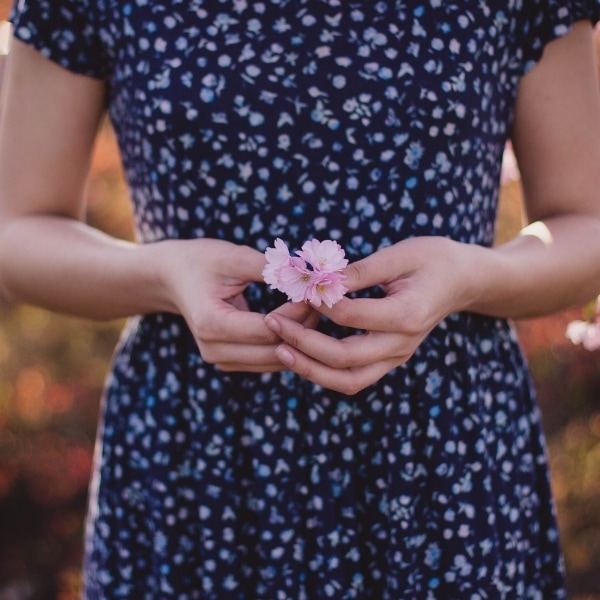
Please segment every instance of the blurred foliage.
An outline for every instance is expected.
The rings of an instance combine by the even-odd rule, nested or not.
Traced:
[[[78,597],[84,515],[102,385],[112,352],[122,326],[121,322],[97,323],[56,314],[26,305],[0,304],[0,600],[74,600]],[[99,133],[87,191],[89,207],[88,221],[119,237],[131,238],[131,218],[125,185],[112,131],[106,124]]]
[[[580,346],[574,346],[565,336],[567,324],[574,319],[581,318],[581,309],[574,309],[547,317],[516,322],[523,349],[530,365],[540,407],[544,429],[547,439],[552,484],[567,572],[569,596],[572,600],[600,600],[600,352],[588,352]],[[521,190],[518,182],[511,182],[502,188],[497,235],[498,243],[511,239],[521,226]]]
[[[96,323],[54,314],[28,306],[0,305],[0,600],[76,600],[79,591],[82,541],[87,491],[102,384],[122,322]],[[517,323],[537,390],[548,442],[552,479],[568,575],[570,598],[578,600],[599,600],[600,592],[600,353],[590,353],[569,343],[564,334],[567,323],[581,314],[576,310],[545,318]],[[112,130],[107,124],[100,130],[87,192],[89,203],[88,221],[122,238],[132,238],[131,214]],[[510,182],[503,187],[497,239],[506,240],[520,228],[521,217],[519,182]],[[0,18],[6,15],[10,2],[0,0]]]

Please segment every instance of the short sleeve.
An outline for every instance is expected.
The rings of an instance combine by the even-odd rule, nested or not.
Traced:
[[[528,71],[541,57],[546,44],[570,32],[575,22],[581,20],[588,20],[595,25],[600,19],[600,0],[524,0],[528,8],[529,18],[527,22],[523,46],[524,50],[524,71]]]
[[[108,69],[108,63],[99,32],[94,20],[96,0],[16,0],[9,19],[13,25],[13,34],[15,38],[33,47],[49,59],[76,73],[98,78],[106,78]]]

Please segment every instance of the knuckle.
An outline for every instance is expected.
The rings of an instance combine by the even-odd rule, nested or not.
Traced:
[[[368,279],[368,269],[362,260],[354,263],[350,263],[344,270],[344,274],[348,277],[348,283],[353,289],[358,290],[365,286]]]
[[[236,369],[234,365],[232,365],[225,363],[218,363],[218,362],[214,364],[218,369],[224,372],[234,372]]]
[[[219,363],[219,357],[212,346],[208,344],[199,344],[200,353],[202,357],[205,362],[211,364],[215,364]]]
[[[365,386],[359,381],[353,377],[349,376],[345,380],[343,384],[343,388],[342,392],[346,395],[351,396],[355,395],[362,390]]]
[[[291,346],[295,348],[300,348],[302,340],[298,334],[294,332],[284,332],[282,329],[282,338]]]
[[[189,327],[194,337],[198,340],[209,340],[214,339],[214,322],[207,318],[203,312],[193,314],[189,320]]]
[[[304,378],[311,381],[314,381],[313,370],[308,364],[300,364],[296,370],[297,374],[298,374]]]
[[[358,328],[357,316],[356,316],[351,302],[347,303],[341,303],[336,309],[334,320],[339,325],[348,327],[356,329]]]
[[[239,245],[235,244],[231,249],[232,255],[232,259],[239,264],[243,264],[247,259],[248,254],[250,250],[249,246],[245,245]]]
[[[429,311],[425,303],[413,303],[409,306],[406,306],[406,310],[395,319],[394,325],[396,330],[410,336],[419,336],[428,328],[429,316]]]
[[[342,369],[348,367],[348,360],[347,353],[340,349],[333,353],[330,358],[329,361],[330,366],[335,369]]]

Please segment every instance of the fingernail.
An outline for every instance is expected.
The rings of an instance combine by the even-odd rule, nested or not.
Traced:
[[[273,331],[273,332],[278,333],[282,330],[279,323],[276,319],[269,315],[265,315],[265,323],[267,327]]]
[[[292,366],[294,363],[294,356],[290,351],[282,347],[276,348],[276,354],[278,358],[284,365],[288,366]]]

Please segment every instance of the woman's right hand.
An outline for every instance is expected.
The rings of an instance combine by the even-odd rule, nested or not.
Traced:
[[[275,355],[275,349],[281,342],[280,338],[267,328],[262,314],[250,311],[243,294],[248,285],[253,282],[263,282],[262,271],[265,264],[264,254],[249,247],[215,239],[198,239],[194,240],[167,240],[160,243],[161,267],[167,301],[172,303],[168,310],[182,314],[196,340],[203,359],[225,371],[246,371],[255,372],[278,371],[285,368]],[[275,311],[309,328],[315,328],[321,316],[307,304],[285,302]]]
[[[24,43],[14,39],[3,85],[8,92],[2,107],[3,124],[0,141],[0,293],[11,300],[28,302],[53,310],[86,318],[111,319],[166,310],[182,314],[197,340],[200,351],[206,360],[228,370],[262,371],[282,369],[282,364],[275,358],[274,350],[279,340],[265,325],[261,315],[249,311],[242,294],[249,282],[260,281],[265,258],[259,251],[217,240],[176,240],[139,245],[117,240],[82,223],[85,213],[84,189],[91,151],[105,106],[106,90],[102,80],[74,74],[49,60]],[[285,303],[280,312],[309,327],[319,318],[305,306]]]

